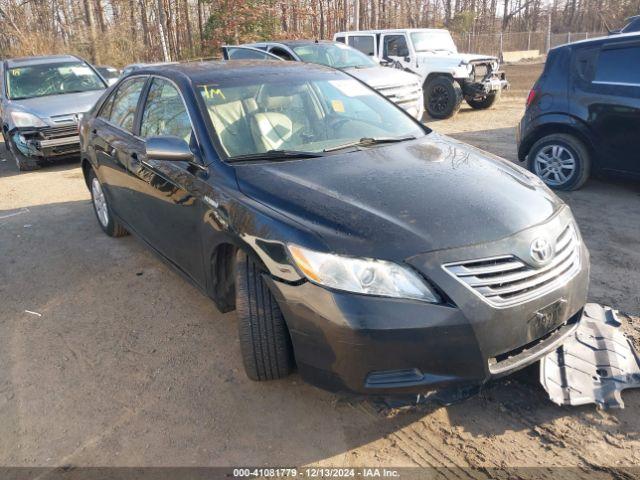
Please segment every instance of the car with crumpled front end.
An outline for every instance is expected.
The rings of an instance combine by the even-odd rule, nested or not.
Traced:
[[[81,121],[82,167],[100,229],[114,238],[131,232],[215,302],[221,312],[236,310],[239,348],[247,375],[254,380],[282,379],[296,367],[304,380],[328,389],[373,394],[417,392],[476,385],[523,368],[554,349],[577,327],[587,294],[590,258],[570,209],[534,175],[512,163],[431,131],[381,95],[344,72],[315,64],[277,61],[198,62],[143,68],[120,80]]]
[[[91,108],[107,87],[105,81],[90,64],[80,58],[70,55],[56,55],[13,58],[2,61],[0,65],[1,90],[0,97],[0,119],[2,123],[2,133],[6,148],[21,171],[38,169],[44,162],[79,153],[80,148],[77,127],[79,117]]]
[[[420,77],[413,73],[397,69],[391,69],[381,66],[377,61],[357,50],[339,42],[302,40],[281,40],[277,41],[266,41],[237,46],[223,46],[223,52],[227,58],[240,53],[238,49],[244,47],[254,48],[265,51],[286,61],[299,61],[319,64],[342,70],[371,87],[387,98],[401,107],[418,120],[422,119],[424,112],[424,104]]]

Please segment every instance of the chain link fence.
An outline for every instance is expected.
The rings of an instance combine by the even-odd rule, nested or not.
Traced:
[[[529,32],[489,33],[491,34],[465,32],[460,34],[452,33],[459,51],[469,53],[486,54],[504,58],[506,52],[529,52],[530,56],[545,55],[549,49],[564,44],[606,35],[606,32],[573,32],[556,34],[540,31],[534,32]]]

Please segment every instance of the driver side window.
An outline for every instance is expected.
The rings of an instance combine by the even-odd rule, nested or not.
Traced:
[[[190,119],[181,97],[178,91],[170,82],[158,78],[154,78],[146,100],[141,124],[140,135],[143,139],[153,136],[176,136],[189,142],[192,132],[192,127]]]
[[[406,39],[404,35],[389,35],[384,37],[384,57],[404,57],[409,56],[409,51]]]

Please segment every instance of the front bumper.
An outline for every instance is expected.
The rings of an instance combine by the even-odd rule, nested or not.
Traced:
[[[562,343],[577,327],[587,295],[589,271],[588,252],[581,242],[580,253],[582,269],[565,284],[534,299],[506,308],[495,308],[475,296],[443,271],[428,276],[450,300],[445,304],[436,305],[417,301],[358,295],[329,290],[309,283],[293,284],[267,279],[278,302],[288,325],[300,374],[305,381],[329,390],[381,395],[419,393],[452,388],[478,386],[493,378],[501,377],[533,363]],[[417,257],[409,262],[415,265],[433,260],[442,265],[441,257],[447,252],[436,252],[431,255]],[[540,312],[545,312],[550,305],[558,306],[552,321],[540,321]]]
[[[463,93],[465,97],[478,98],[482,98],[493,92],[500,91],[508,89],[511,86],[506,78],[506,72],[496,72],[490,76],[480,81],[465,79],[460,82],[462,87]]]
[[[31,127],[25,128],[15,128],[9,132],[14,144],[22,154],[29,157],[48,158],[64,156],[74,154],[80,152],[80,143],[76,124],[62,126],[35,128]]]

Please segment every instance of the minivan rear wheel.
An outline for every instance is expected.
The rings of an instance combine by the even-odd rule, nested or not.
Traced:
[[[275,299],[262,278],[262,272],[258,265],[248,257],[244,251],[238,251],[236,257],[236,308],[238,320],[240,346],[245,372],[250,379],[256,381],[274,380],[285,377],[292,371],[294,363],[292,346],[288,330],[283,316]]]
[[[591,162],[589,151],[585,144],[579,139],[572,135],[566,134],[551,134],[540,139],[531,147],[528,157],[528,169],[538,176],[548,186],[553,189],[567,191],[575,190],[581,188],[590,176]]]

